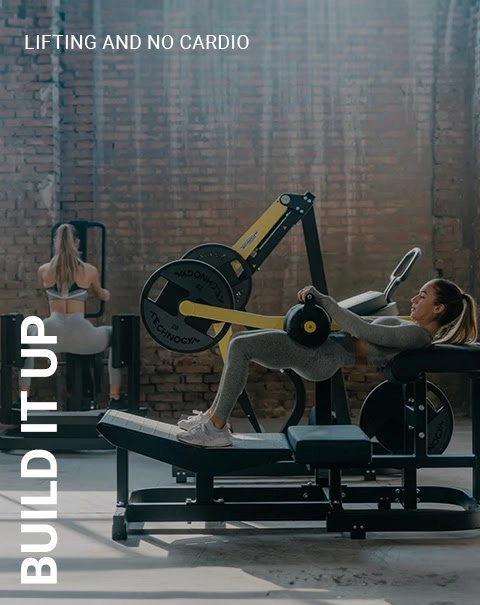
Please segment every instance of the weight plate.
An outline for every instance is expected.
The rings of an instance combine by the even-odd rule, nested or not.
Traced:
[[[399,454],[403,452],[404,447],[405,427],[403,393],[403,386],[386,381],[375,387],[367,396],[361,408],[359,422],[360,428],[371,438],[375,437],[382,446],[392,453]],[[428,454],[440,454],[444,452],[450,441],[453,432],[454,420],[453,411],[447,397],[436,385],[427,381],[427,412],[428,434]]]
[[[227,245],[215,243],[207,243],[195,247],[186,253],[183,257],[185,259],[193,259],[205,262],[216,268],[227,280],[233,292],[235,305],[234,309],[244,309],[249,299],[252,288],[252,271],[250,266],[246,260],[235,250]]]
[[[316,305],[300,303],[295,305],[286,313],[284,323],[284,329],[291,338],[300,344],[307,347],[318,347],[328,338],[331,328],[331,321],[324,309]]]
[[[220,324],[207,319],[183,316],[178,309],[183,300],[224,308],[232,309],[234,304],[233,292],[225,277],[217,269],[202,261],[190,259],[182,259],[164,265],[150,276],[141,292],[140,307],[142,320],[150,336],[163,347],[172,351],[184,353],[199,352],[210,348],[220,341],[229,329],[230,324]],[[215,323],[223,326],[216,334],[213,327]],[[163,285],[156,299],[154,292]]]

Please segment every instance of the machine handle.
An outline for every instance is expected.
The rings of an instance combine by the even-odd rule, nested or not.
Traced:
[[[421,248],[415,247],[405,254],[404,256],[395,268],[390,276],[390,280],[385,289],[384,293],[387,303],[391,302],[391,297],[400,284],[407,278],[414,264],[421,256]]]

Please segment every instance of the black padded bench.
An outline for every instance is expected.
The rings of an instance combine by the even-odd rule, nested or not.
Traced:
[[[365,468],[372,460],[372,443],[365,433],[356,425],[302,425],[288,427],[288,439],[296,462],[303,463],[315,468],[350,467]]]
[[[246,468],[292,459],[292,452],[284,434],[267,434],[261,433],[235,434],[233,446],[222,448],[201,448],[188,445],[177,440],[176,436],[183,431],[176,426],[116,410],[108,410],[98,423],[98,430],[112,445],[170,464],[175,464],[194,473],[200,474],[204,473],[215,476]]]
[[[287,438],[283,433],[260,433],[232,434],[233,446],[217,448],[204,448],[188,445],[177,440],[177,435],[183,431],[176,426],[116,410],[108,410],[100,420],[97,427],[99,432],[113,445],[169,464],[174,464],[198,474],[206,474],[218,476],[238,470],[257,467],[270,463],[294,459],[298,462],[321,468],[345,468],[354,465],[358,468],[363,468],[371,462],[372,450],[371,441],[359,427],[354,425],[302,426],[289,426]]]
[[[233,434],[233,446],[221,448],[204,448],[188,445],[177,440],[178,427],[116,410],[108,410],[98,423],[98,430],[105,439],[117,447],[117,496],[118,508],[114,518],[113,539],[126,539],[128,522],[164,520],[203,520],[208,521],[245,520],[284,520],[294,518],[322,520],[331,506],[322,485],[252,487],[248,489],[242,487],[214,486],[214,478],[244,469],[252,470],[268,464],[296,460],[307,463],[312,467],[329,468],[329,484],[330,498],[335,500],[334,509],[341,499],[341,468],[367,465],[371,460],[371,442],[359,427],[338,425],[318,427],[314,426],[290,426],[287,437],[282,433],[259,433]],[[128,450],[170,464],[175,464],[196,474],[195,487],[169,488],[151,488],[128,494]],[[298,513],[298,505],[302,505],[300,518]]]
[[[427,348],[403,352],[395,356],[384,369],[384,375],[390,381],[403,384],[418,381],[424,373],[458,373],[467,374],[480,372],[480,344],[466,345],[443,345],[433,345]]]

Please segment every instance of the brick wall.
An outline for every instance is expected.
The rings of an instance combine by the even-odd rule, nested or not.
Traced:
[[[108,286],[113,295],[105,322],[111,313],[137,311],[139,294],[147,277],[162,264],[180,257],[191,247],[207,241],[233,243],[282,192],[313,190],[329,288],[340,299],[368,289],[382,290],[395,263],[411,246],[420,245],[424,255],[397,296],[403,314],[409,313],[408,299],[419,285],[437,273],[456,280],[479,296],[474,267],[478,265],[478,221],[476,147],[473,111],[478,106],[477,3],[453,3],[442,0],[394,3],[387,0],[335,1],[291,0],[226,2],[219,0],[124,0],[82,1],[50,3],[4,2],[1,10],[0,59],[3,118],[7,127],[2,137],[8,186],[0,202],[8,227],[0,261],[9,277],[2,286],[2,305],[6,311],[45,310],[31,290],[36,267],[47,255],[49,225],[57,219],[94,218],[105,223],[109,233]],[[160,414],[169,415],[213,399],[222,362],[215,351],[185,357],[162,350],[146,334],[142,334],[142,396]],[[22,34],[56,28],[69,34],[126,35],[201,33],[248,34],[251,46],[245,51],[146,50],[71,50],[35,52],[22,50]],[[309,281],[301,229],[296,226],[255,275],[249,311],[282,315],[295,301],[295,292]],[[283,376],[255,368],[248,387],[260,413],[279,414],[291,405],[291,387]],[[361,368],[346,373],[351,401],[356,406],[380,375]],[[22,99],[21,77],[33,99]],[[18,136],[25,143],[19,168]]]
[[[58,84],[53,76],[55,59],[50,51],[40,51],[28,54],[23,49],[25,33],[30,32],[34,35],[52,28],[52,9],[49,2],[33,11],[27,2],[9,0],[1,3],[0,14],[0,183],[0,221],[2,225],[0,255],[0,312],[27,311],[37,313],[44,305],[36,292],[36,268],[44,259],[49,243],[49,228],[58,218],[57,186],[59,175],[59,157],[56,133],[58,118],[54,101]]]

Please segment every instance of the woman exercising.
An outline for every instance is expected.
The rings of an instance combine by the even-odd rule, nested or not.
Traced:
[[[202,447],[224,447],[232,444],[227,421],[235,404],[247,381],[247,367],[250,360],[270,369],[292,369],[305,379],[312,381],[322,381],[331,377],[341,368],[365,363],[382,367],[401,351],[426,347],[432,344],[471,344],[477,340],[477,322],[475,301],[470,295],[465,293],[453,282],[443,279],[433,279],[424,285],[411,300],[411,321],[392,316],[378,317],[370,323],[361,317],[343,308],[332,298],[319,292],[312,286],[307,286],[298,292],[298,300],[303,303],[307,294],[312,293],[315,300],[343,330],[338,332],[332,332],[324,343],[315,348],[308,348],[297,343],[282,330],[256,330],[239,333],[230,340],[225,363],[216,396],[210,408],[205,412],[194,412],[193,416],[178,422],[178,426],[186,431],[177,435],[179,441]]]
[[[98,270],[92,265],[81,261],[78,252],[79,241],[75,228],[67,223],[59,226],[55,236],[54,245],[55,253],[51,261],[39,267],[38,272],[40,287],[45,290],[50,308],[50,316],[43,320],[46,336],[57,336],[57,343],[47,347],[55,353],[63,352],[84,355],[101,353],[111,346],[112,330],[111,326],[94,327],[84,316],[85,304],[90,288],[98,299],[107,302],[110,298],[109,291],[101,287]],[[112,353],[109,349],[108,365],[110,388],[110,406],[120,399],[121,370],[112,367]],[[20,390],[28,391],[31,379],[27,377],[20,377]],[[23,368],[33,368],[34,357],[27,357]],[[36,326],[29,326],[30,334],[36,334]]]

